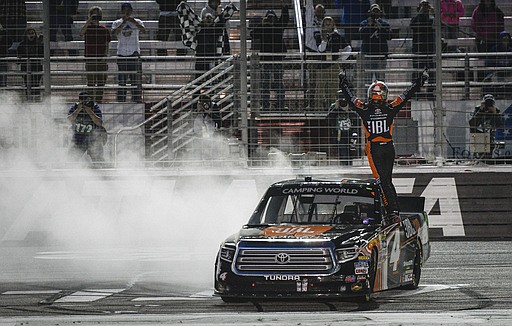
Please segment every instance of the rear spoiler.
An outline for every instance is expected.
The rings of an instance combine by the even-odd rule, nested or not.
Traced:
[[[402,212],[410,212],[417,213],[424,212],[425,206],[425,197],[415,196],[398,196],[398,201],[401,213]]]

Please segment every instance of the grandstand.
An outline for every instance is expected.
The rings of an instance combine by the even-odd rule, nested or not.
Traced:
[[[329,135],[327,117],[328,107],[308,108],[306,103],[307,81],[306,66],[312,62],[318,62],[318,58],[305,57],[297,17],[304,17],[304,2],[289,0],[291,19],[284,37],[289,50],[283,66],[286,94],[286,110],[271,108],[265,111],[261,109],[261,63],[258,51],[252,42],[250,32],[240,33],[241,26],[251,27],[263,17],[267,9],[273,9],[279,14],[281,9],[272,1],[248,1],[245,5],[246,24],[240,22],[241,13],[237,11],[230,22],[230,39],[233,56],[225,56],[215,70],[196,79],[194,52],[179,42],[162,42],[156,40],[159,10],[156,1],[132,1],[135,16],[144,22],[149,33],[141,34],[141,53],[144,104],[116,103],[117,77],[116,53],[117,41],[113,40],[110,45],[109,76],[105,88],[104,105],[109,133],[110,159],[117,160],[118,143],[129,133],[144,145],[143,156],[151,164],[173,164],[187,156],[189,146],[195,142],[193,131],[195,93],[208,92],[222,106],[223,132],[235,153],[248,153],[253,161],[268,162],[272,160],[272,152],[275,148],[294,160],[311,161],[315,164],[339,164],[340,160],[336,157],[336,145]],[[396,139],[398,154],[403,157],[419,157],[418,161],[432,162],[432,157],[442,156],[447,160],[461,160],[476,159],[471,154],[467,120],[473,108],[487,91],[500,91],[503,86],[512,84],[510,77],[504,81],[496,81],[493,72],[505,69],[512,73],[511,67],[487,67],[485,57],[498,55],[477,53],[474,36],[470,26],[470,17],[479,0],[465,0],[465,16],[461,19],[459,39],[447,40],[449,46],[460,48],[461,53],[443,53],[439,61],[442,72],[437,81],[443,85],[435,98],[413,100],[396,121]],[[76,100],[78,92],[87,88],[86,84],[83,51],[84,42],[77,33],[86,21],[88,9],[95,4],[103,8],[103,24],[108,27],[120,14],[120,6],[124,1],[87,0],[80,3],[74,24],[74,41],[48,42],[53,54],[50,59],[49,87],[40,86],[50,95],[68,103]],[[414,15],[419,1],[405,0],[393,0],[393,11],[388,19],[394,36],[389,42],[390,53],[385,74],[392,96],[398,95],[409,83],[414,70],[412,62],[410,20]],[[368,83],[364,81],[359,53],[360,40],[352,40],[353,55],[348,62],[358,95],[363,97]],[[7,58],[0,60],[8,62],[7,85],[3,90],[23,94],[24,86],[18,60],[12,52]],[[26,1],[28,26],[44,31],[43,1]],[[505,12],[505,29],[512,32],[512,6],[508,0],[496,0],[497,5]],[[329,15],[341,23],[341,13],[333,0],[323,1]],[[510,105],[510,92],[495,94],[502,111]],[[155,55],[158,48],[189,50],[186,56],[178,55],[173,51],[164,57]],[[447,140],[434,139],[433,130],[450,126],[456,129],[442,133]],[[197,13],[208,3],[204,1],[187,1]],[[442,112],[445,123],[441,127],[431,116],[432,112]],[[247,48],[247,60],[239,56],[244,44]],[[78,56],[65,55],[69,49],[78,50]],[[433,154],[435,146],[441,142],[441,153]],[[496,159],[508,161],[508,155],[502,154]],[[363,135],[359,133],[358,146],[364,143]],[[486,81],[480,78],[481,73],[490,76]],[[458,158],[455,152],[470,152]],[[248,35],[248,40],[240,40],[242,34]],[[353,163],[362,161],[358,154]],[[234,1],[235,6],[240,7],[240,1]],[[39,99],[27,98],[27,103]],[[247,94],[241,94],[242,89],[247,89]],[[127,119],[117,115],[130,115]]]

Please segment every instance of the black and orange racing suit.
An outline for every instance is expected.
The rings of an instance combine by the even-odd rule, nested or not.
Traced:
[[[398,215],[399,209],[396,191],[392,181],[392,174],[395,157],[395,150],[392,139],[394,118],[416,91],[418,91],[422,85],[422,79],[420,77],[400,95],[394,101],[387,101],[375,102],[371,101],[365,102],[355,96],[344,78],[340,83],[340,87],[347,102],[349,102],[350,108],[359,115],[362,121],[366,136],[366,152],[373,176],[380,182],[383,193],[383,200],[388,214],[395,212]]]

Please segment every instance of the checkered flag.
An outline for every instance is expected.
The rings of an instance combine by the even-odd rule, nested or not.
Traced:
[[[184,45],[190,48],[195,51],[197,46],[197,42],[195,38],[196,34],[200,29],[199,25],[201,21],[200,17],[193,10],[187,2],[183,1],[177,7],[178,15],[180,19],[180,25],[182,32],[182,40]],[[230,19],[232,16],[238,9],[233,3],[229,3],[220,14],[215,17],[214,23],[223,23]],[[221,50],[224,46],[221,44]]]
[[[230,3],[223,9],[223,11],[218,15],[217,15],[214,21],[216,23],[221,23],[225,22],[231,18],[236,11],[238,11],[238,9],[234,4]]]
[[[195,38],[196,34],[199,30],[199,24],[201,21],[200,17],[196,14],[187,2],[183,1],[178,5],[177,10],[180,21],[180,25],[182,33],[182,41],[184,45],[191,48],[194,52],[197,46],[197,42]]]

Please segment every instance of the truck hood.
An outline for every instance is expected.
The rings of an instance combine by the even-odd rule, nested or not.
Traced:
[[[226,242],[237,243],[241,241],[257,241],[259,242],[267,240],[270,242],[288,242],[310,240],[323,241],[333,241],[336,245],[354,243],[360,241],[368,241],[379,226],[355,225],[277,225],[273,226],[246,226],[226,240]]]

